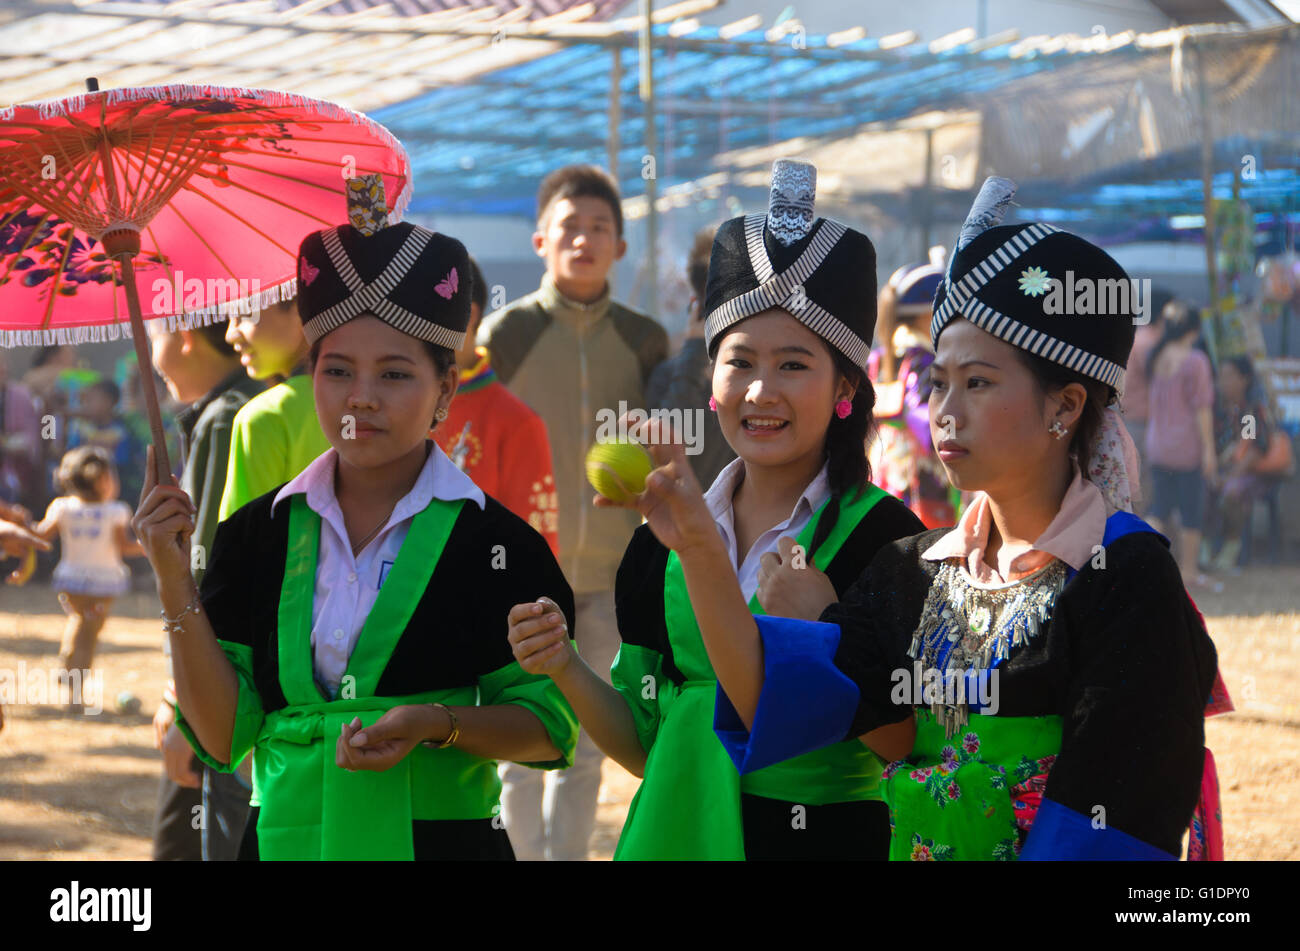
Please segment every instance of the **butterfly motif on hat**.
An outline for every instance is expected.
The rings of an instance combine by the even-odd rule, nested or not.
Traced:
[[[453,266],[446,277],[441,281],[436,284],[434,289],[437,294],[445,299],[450,299],[457,291],[459,282],[457,269]]]
[[[457,240],[410,223],[389,224],[382,174],[369,174],[348,180],[345,189],[348,205],[348,224],[316,232],[305,237],[300,252],[299,274],[300,282],[299,310],[310,344],[354,318],[370,315],[411,336],[455,351],[462,346],[469,315],[468,289],[472,278],[462,278],[469,266],[467,252]]]
[[[299,278],[305,284],[310,286],[319,274],[321,270],[309,263],[305,257],[300,257],[299,268]]]

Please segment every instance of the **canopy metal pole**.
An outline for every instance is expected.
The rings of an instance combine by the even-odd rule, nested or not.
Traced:
[[[621,85],[623,76],[622,53],[621,48],[615,46],[611,51],[611,64],[608,118],[607,149],[607,166],[615,181],[620,181],[619,168],[621,106]]]
[[[643,157],[642,174],[645,184],[647,202],[646,225],[646,262],[649,272],[649,277],[646,300],[649,315],[658,320],[658,256],[657,179],[658,167],[653,71],[653,49],[652,40],[653,18],[653,0],[640,0],[642,19],[639,48],[640,84],[640,98],[643,104],[645,154],[651,158],[648,169]]]
[[[1217,335],[1220,300],[1220,286],[1216,256],[1216,228],[1213,192],[1214,146],[1207,86],[1205,58],[1202,49],[1189,37],[1196,58],[1201,134],[1201,154],[1203,197],[1205,254],[1210,296],[1210,310],[1212,325]]]
[[[920,239],[919,260],[928,261],[928,252],[931,245],[931,235],[933,220],[933,171],[934,149],[934,128],[926,128],[925,133],[925,164],[922,190],[922,203],[920,219]]]

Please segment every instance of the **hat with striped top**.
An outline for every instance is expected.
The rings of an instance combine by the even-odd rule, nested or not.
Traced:
[[[470,316],[472,279],[467,249],[456,239],[407,222],[389,225],[381,175],[369,175],[347,181],[349,223],[309,234],[300,245],[298,268],[298,305],[305,336],[310,344],[358,316],[374,316],[407,335],[454,350],[461,348]]]
[[[1134,339],[1138,302],[1136,289],[1125,270],[1099,247],[1077,236],[1041,222],[1005,225],[999,224],[1016,190],[1015,183],[993,176],[985,182],[962,229],[946,273],[935,294],[930,338],[936,349],[941,332],[959,316],[1012,345],[1096,379],[1122,394],[1125,369]]]
[[[706,347],[712,357],[726,331],[747,318],[777,307],[789,313],[860,367],[866,367],[876,319],[876,260],[874,247],[865,235],[837,221],[813,217],[817,170],[809,163],[778,159],[773,168],[768,215],[749,215],[729,220],[718,228],[711,254],[704,301]]]

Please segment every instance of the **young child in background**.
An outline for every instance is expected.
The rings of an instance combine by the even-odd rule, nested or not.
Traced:
[[[62,459],[57,476],[62,495],[52,501],[35,534],[49,541],[58,532],[61,542],[61,556],[53,576],[53,585],[68,618],[60,654],[60,667],[65,671],[88,670],[93,662],[97,640],[114,599],[128,590],[130,574],[122,558],[145,554],[139,543],[127,538],[126,527],[132,515],[130,507],[118,499],[119,485],[116,470],[106,450],[98,446],[84,446],[70,450]],[[69,708],[80,710],[85,697],[72,697]]]
[[[138,456],[136,437],[119,411],[121,392],[116,384],[107,380],[100,380],[84,388],[80,394],[80,413],[70,420],[68,426],[67,449],[73,449],[83,446],[96,446],[104,449],[118,473],[131,472],[133,459]],[[138,498],[141,482],[138,478],[118,488],[128,497]]]

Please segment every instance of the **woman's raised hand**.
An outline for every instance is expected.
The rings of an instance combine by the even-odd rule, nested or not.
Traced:
[[[144,485],[139,506],[131,521],[133,531],[142,546],[160,584],[191,576],[191,557],[190,542],[195,526],[195,507],[187,494],[175,484],[159,485],[156,478],[153,446],[149,446],[147,450]]]
[[[721,538],[703,497],[703,492],[687,460],[680,434],[652,419],[633,428],[632,437],[648,450],[655,467],[647,477],[644,492],[627,503],[621,504],[598,495],[595,500],[597,507],[618,507],[633,508],[641,514],[661,544],[680,553],[684,550],[712,545],[721,546]]]

